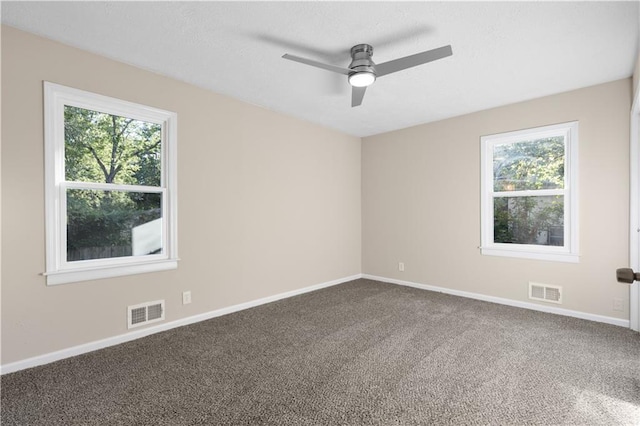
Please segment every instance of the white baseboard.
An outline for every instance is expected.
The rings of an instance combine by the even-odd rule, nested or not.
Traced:
[[[629,328],[630,324],[629,320],[625,320],[617,318],[581,312],[550,306],[540,305],[538,304],[491,296],[481,294],[422,284],[366,274],[362,274],[362,278],[389,283],[449,294],[474,299],[506,305],[527,309],[583,319]]]
[[[5,374],[53,362],[137,339],[178,327],[195,323],[261,305],[343,283],[361,278],[406,286],[506,305],[600,322],[628,328],[630,324],[629,320],[626,320],[565,309],[480,294],[383,277],[366,274],[358,274],[351,276],[287,292],[274,295],[243,303],[192,316],[123,334],[22,360],[0,366],[0,374]]]
[[[231,306],[150,327],[84,344],[49,353],[14,362],[0,366],[0,374],[5,374],[45,364],[127,342],[167,330],[243,310],[279,300],[321,289],[361,278],[361,274],[342,278],[295,290],[290,291]]]

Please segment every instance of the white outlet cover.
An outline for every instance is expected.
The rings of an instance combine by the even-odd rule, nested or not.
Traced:
[[[623,300],[618,298],[614,298],[613,301],[613,310],[616,311],[622,311],[624,310],[623,305]]]

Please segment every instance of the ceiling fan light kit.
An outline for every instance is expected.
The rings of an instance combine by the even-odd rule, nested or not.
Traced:
[[[352,86],[352,107],[361,105],[363,97],[367,87],[375,82],[376,78],[412,67],[447,57],[452,55],[452,50],[450,45],[408,56],[376,65],[371,58],[373,54],[373,46],[366,44],[359,44],[351,47],[351,54],[352,60],[348,68],[340,67],[322,63],[316,61],[287,54],[283,55],[283,58],[324,69],[341,74],[347,75],[349,84]]]
[[[351,86],[358,87],[365,87],[371,85],[375,80],[375,74],[371,72],[357,72],[349,75],[348,81]]]

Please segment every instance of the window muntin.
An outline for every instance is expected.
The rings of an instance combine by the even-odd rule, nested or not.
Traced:
[[[577,245],[577,122],[563,124],[482,137],[482,243],[481,248],[483,254],[578,262]]]
[[[177,268],[176,148],[176,117],[174,113],[45,82],[47,233],[47,284],[53,284]]]

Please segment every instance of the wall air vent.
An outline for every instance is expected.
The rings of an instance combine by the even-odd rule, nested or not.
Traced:
[[[161,321],[165,319],[165,304],[164,300],[159,300],[161,301],[148,302],[128,307],[128,327],[129,329],[155,322]]]
[[[535,300],[560,304],[562,303],[562,286],[556,286],[531,282],[529,282],[529,298]]]

